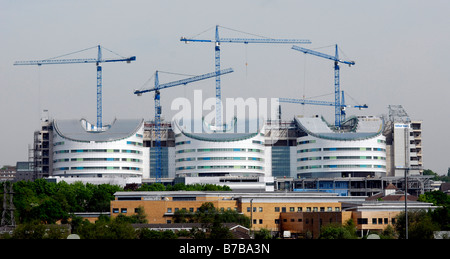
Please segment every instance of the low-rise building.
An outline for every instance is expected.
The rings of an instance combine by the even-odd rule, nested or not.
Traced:
[[[121,214],[129,216],[136,214],[139,208],[143,208],[148,224],[173,224],[175,212],[183,210],[194,214],[205,202],[211,202],[218,211],[234,210],[250,218],[251,222],[251,230],[267,229],[273,232],[289,231],[296,236],[305,236],[308,232],[312,238],[319,238],[321,227],[331,223],[344,224],[348,219],[353,219],[361,236],[373,231],[380,231],[395,223],[395,217],[404,210],[404,201],[367,201],[365,196],[354,197],[350,196],[339,196],[335,193],[307,192],[309,193],[285,192],[258,193],[183,191],[176,191],[172,192],[115,192],[115,200],[111,201],[111,207],[110,211],[112,218]],[[434,209],[431,203],[408,201],[408,210]]]
[[[207,192],[185,191],[177,191],[175,192],[119,192],[115,193],[115,200],[111,202],[111,214],[113,217],[122,214],[129,216],[133,215],[137,212],[139,207],[142,207],[147,218],[148,223],[155,224],[174,223],[173,217],[176,212],[182,210],[193,213],[204,203],[211,202],[218,211],[234,210],[247,216],[251,219],[251,230],[268,229],[274,232],[280,231],[280,217],[281,213],[290,212],[311,212],[328,211],[341,212],[343,202],[354,202],[358,203],[363,202],[365,197],[343,197],[336,194],[314,192],[308,193],[285,192],[255,193],[249,192],[245,193],[233,192]]]

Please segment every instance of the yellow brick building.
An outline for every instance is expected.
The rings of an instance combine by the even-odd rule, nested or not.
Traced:
[[[184,209],[189,212],[195,212],[204,202],[211,202],[215,208],[222,211],[229,210],[234,210],[247,216],[251,219],[253,230],[258,230],[264,228],[274,231],[280,231],[280,214],[286,212],[341,212],[343,202],[360,202],[364,201],[364,197],[344,197],[333,194],[321,193],[297,193],[293,192],[285,193],[272,192],[262,193],[210,192],[182,191],[175,192],[119,192],[115,193],[115,200],[111,202],[111,210],[110,212],[113,217],[122,214],[129,216],[134,215],[139,207],[143,208],[149,223],[173,223],[173,216],[175,212]]]

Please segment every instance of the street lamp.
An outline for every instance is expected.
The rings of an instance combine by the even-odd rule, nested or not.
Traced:
[[[410,169],[412,169],[412,168],[400,166],[395,168],[398,170],[404,170],[405,186],[405,229],[406,234],[405,236],[407,240],[408,238],[408,219],[407,202],[407,187],[408,189],[407,175]],[[418,168],[413,168],[416,169],[420,169]]]

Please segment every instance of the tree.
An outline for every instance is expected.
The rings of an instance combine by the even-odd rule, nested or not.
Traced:
[[[133,239],[137,238],[137,233],[130,223],[120,218],[111,219],[108,217],[104,217],[98,219],[95,223],[91,223],[85,219],[82,223],[77,229],[77,234],[79,234],[82,239]]]
[[[440,230],[445,231],[450,230],[450,196],[446,194],[441,191],[431,191],[433,192],[428,192],[424,194],[420,195],[418,200],[424,202],[429,202],[436,206],[440,206],[432,211],[428,212],[430,216],[432,221],[438,225]]]
[[[191,236],[194,238],[203,239],[208,237],[215,239],[221,239],[232,238],[232,234],[229,229],[221,223],[236,223],[248,227],[250,226],[250,219],[244,215],[239,214],[235,211],[228,211],[220,212],[215,208],[213,203],[209,202],[204,202],[201,206],[195,213],[190,213],[185,210],[176,211],[173,218],[175,223],[193,222],[202,224],[202,229],[194,228],[191,231]],[[203,231],[206,230],[207,234]]]
[[[355,239],[357,238],[356,233],[356,227],[353,220],[349,219],[344,225],[342,225],[338,223],[334,223],[328,224],[322,227],[320,232],[319,239]]]
[[[429,169],[425,169],[423,172],[423,175],[430,175],[435,176],[431,179],[437,181],[450,182],[450,169],[449,167],[447,174],[447,176],[443,175],[440,175]]]
[[[69,233],[68,229],[60,225],[53,224],[49,225],[42,224],[39,222],[30,222],[28,223],[20,224],[15,228],[11,237],[13,239],[66,239]]]
[[[260,231],[255,232],[254,237],[256,239],[272,239],[272,236],[270,230],[263,228],[259,230]]]
[[[449,207],[450,205],[450,196],[441,191],[430,191],[432,192],[427,192],[423,194],[419,195],[418,201],[433,203],[433,205],[438,206],[445,206]]]
[[[397,239],[398,237],[398,236],[393,226],[391,225],[387,225],[385,229],[381,232],[380,237],[382,239]]]
[[[431,215],[424,210],[416,210],[412,211],[408,211],[408,239],[433,239],[433,231],[439,231],[439,225],[432,221]],[[406,239],[406,234],[405,213],[403,212],[396,216],[396,220],[395,229],[399,235],[399,239]]]

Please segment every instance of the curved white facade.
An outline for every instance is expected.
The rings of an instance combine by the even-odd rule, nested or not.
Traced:
[[[70,177],[92,177],[96,178],[101,177],[142,177],[143,171],[148,159],[144,155],[143,141],[144,127],[143,120],[116,120],[103,131],[91,131],[89,123],[83,120],[55,120],[53,124],[54,125],[53,148],[53,176]]]
[[[178,177],[200,177],[233,176],[245,177],[256,176],[265,176],[265,162],[266,158],[264,142],[264,136],[258,132],[254,133],[191,133],[183,132],[175,121],[175,173]]]
[[[363,117],[358,119],[358,127],[352,132],[340,133],[336,133],[326,130],[327,125],[319,118],[297,119],[299,124],[309,135],[297,138],[297,177],[302,178],[345,177],[386,176],[386,138],[381,134],[382,122],[379,118],[369,118]]]

